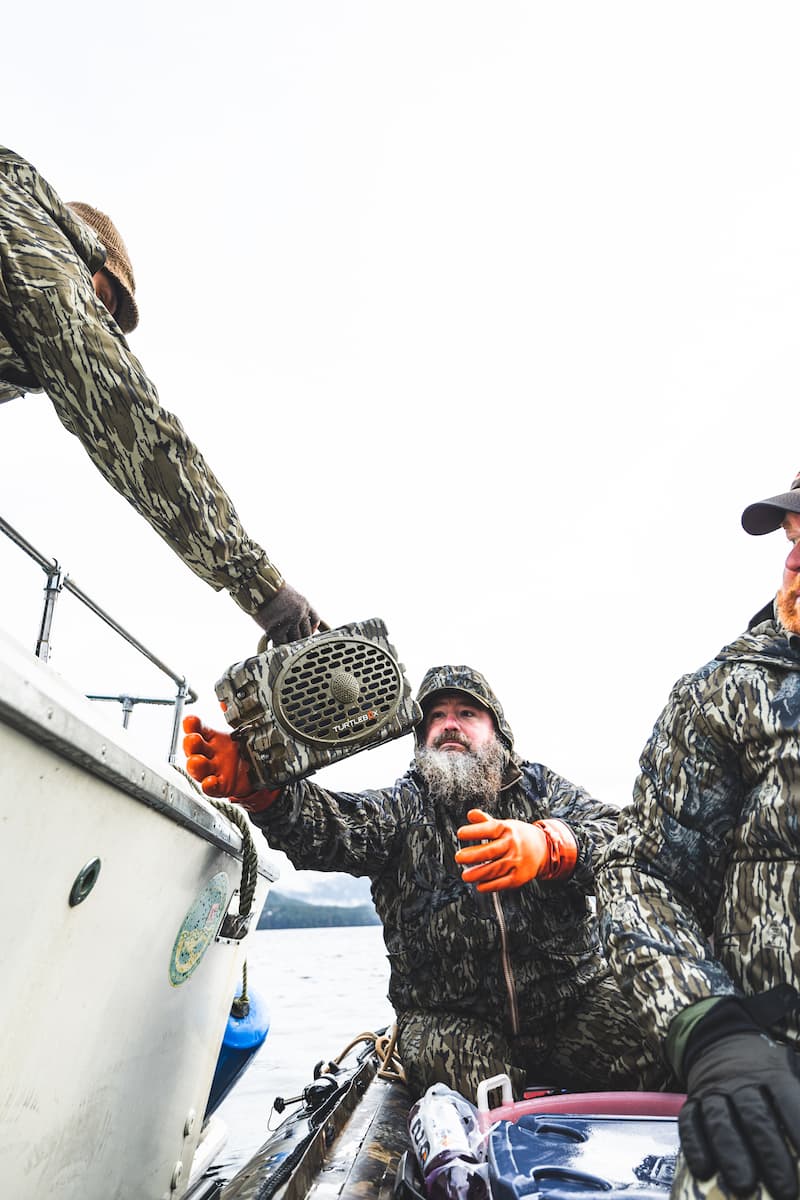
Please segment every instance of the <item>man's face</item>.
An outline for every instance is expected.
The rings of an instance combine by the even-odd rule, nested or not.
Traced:
[[[779,614],[784,625],[791,632],[800,633],[800,513],[787,512],[781,525],[792,547],[785,562],[782,587],[778,594],[777,603]]]
[[[446,809],[455,820],[464,821],[469,808],[477,806],[491,811],[501,787],[507,756],[504,745],[497,736],[493,718],[489,711],[463,693],[451,692],[437,694],[426,715],[422,743],[415,752],[415,763],[432,799]]]
[[[437,695],[428,710],[425,719],[424,744],[426,748],[454,754],[475,753],[495,738],[495,726],[493,718],[489,711],[463,693],[453,692]]]
[[[92,276],[95,293],[113,318],[116,314],[119,304],[119,299],[116,287],[111,276],[107,270],[103,268]]]

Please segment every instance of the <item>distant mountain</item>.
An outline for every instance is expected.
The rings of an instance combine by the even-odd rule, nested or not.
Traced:
[[[381,924],[372,902],[353,905],[310,903],[271,889],[257,925],[257,929],[299,928],[329,926],[352,926]]]
[[[280,893],[309,903],[342,906],[371,904],[370,881],[366,878],[356,878],[343,873],[296,870],[281,858],[280,875],[278,886]]]

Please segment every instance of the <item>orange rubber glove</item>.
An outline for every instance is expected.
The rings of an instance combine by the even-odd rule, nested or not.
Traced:
[[[516,888],[534,879],[558,879],[570,876],[577,860],[577,844],[568,826],[560,820],[550,819],[531,823],[519,820],[494,818],[481,810],[473,809],[467,813],[469,824],[458,829],[458,838],[463,841],[475,841],[481,843],[459,849],[455,855],[456,863],[467,864],[461,875],[465,882],[476,883],[478,892],[487,892]]]
[[[184,734],[183,749],[187,759],[187,773],[200,784],[205,795],[216,798],[228,798],[239,804],[249,812],[264,812],[279,794],[280,789],[263,789],[254,791],[247,762],[242,756],[237,744],[231,735],[205,727],[197,716],[187,716],[183,722]]]

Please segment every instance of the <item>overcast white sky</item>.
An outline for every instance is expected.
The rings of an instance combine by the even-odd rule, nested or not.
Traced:
[[[36,15],[4,14],[4,73],[4,142],[33,161],[65,199],[83,199],[109,212],[129,243],[142,321],[129,343],[232,495],[247,529],[332,625],[381,615],[416,687],[427,665],[463,661],[485,672],[506,708],[520,751],[620,805],[629,798],[640,749],[676,677],[710,658],[776,590],[785,553],[780,535],[752,540],[738,524],[743,505],[786,488],[800,466],[795,424],[800,377],[800,14],[795,4],[444,2],[139,3],[124,10],[82,0]],[[100,477],[41,394],[0,407],[0,512],[198,689],[200,716],[220,725],[213,683],[228,665],[256,651],[257,629],[229,599],[198,581]],[[66,597],[56,620],[53,665],[87,690],[170,692],[169,683],[121,658]],[[42,573],[2,546],[3,624],[28,646],[37,633]],[[352,788],[390,783],[412,754],[407,739],[332,769],[326,781]]]

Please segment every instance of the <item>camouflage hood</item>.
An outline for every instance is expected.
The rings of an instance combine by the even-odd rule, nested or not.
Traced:
[[[458,691],[467,694],[492,713],[499,734],[509,750],[513,752],[513,734],[500,703],[482,674],[466,665],[444,665],[428,669],[419,688],[416,699],[425,714],[431,696],[444,691]],[[420,740],[422,721],[415,729],[416,741]]]
[[[800,636],[786,629],[770,604],[759,614],[763,619],[756,624],[751,623],[748,630],[722,649],[716,656],[714,662],[761,664],[765,667],[785,668],[790,671],[797,671],[800,657]]]

